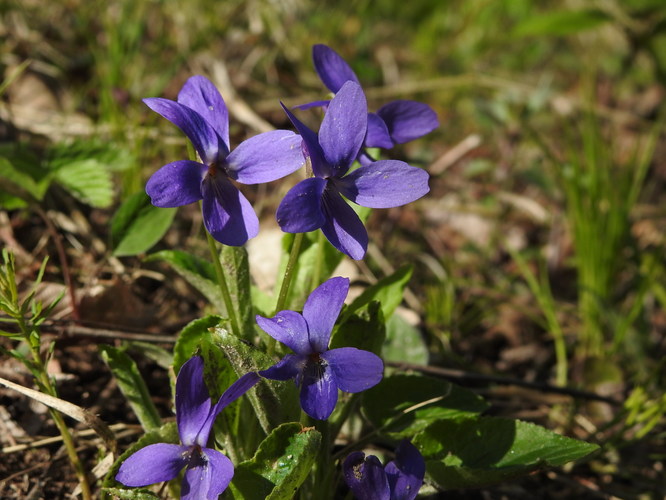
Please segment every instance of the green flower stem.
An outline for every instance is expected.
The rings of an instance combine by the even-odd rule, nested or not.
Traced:
[[[49,408],[49,412],[60,433],[68,455],[69,459],[73,466],[80,483],[82,496],[84,500],[90,500],[93,498],[89,482],[87,478],[86,472],[78,456],[73,438],[60,412],[56,410]],[[40,355],[40,349],[39,342],[34,342],[28,325],[27,325],[23,316],[21,314],[16,318],[20,329],[24,336],[30,348],[33,360],[34,368],[33,374],[35,375],[37,384],[43,392],[57,398],[59,396],[48,375],[42,359]]]
[[[310,290],[314,290],[316,288],[321,284],[320,279],[321,281],[322,268],[323,264],[324,252],[325,238],[323,232],[319,230],[317,237],[317,243],[316,241],[317,249],[316,258],[314,271],[312,275],[312,280]]]
[[[291,249],[284,276],[281,285],[275,309],[274,315],[283,310],[286,304],[290,286],[294,276],[297,262],[304,237],[304,233],[296,233]],[[267,352],[270,357],[274,354],[276,342],[272,337],[269,337],[267,344]]]
[[[30,350],[32,361],[22,356],[20,358],[33,375],[36,383],[42,392],[54,397],[58,397],[57,391],[47,372],[45,364],[40,353],[41,343],[40,332],[37,325],[40,320],[39,312],[33,317],[33,321],[26,321],[26,315],[30,304],[32,294],[22,305],[19,301],[18,292],[15,276],[14,258],[12,254],[3,249],[2,256],[3,262],[0,266],[0,310],[6,312],[18,326],[20,334]],[[50,414],[60,433],[68,455],[80,483],[83,500],[89,500],[93,498],[86,472],[77,454],[74,441],[61,413],[49,407]],[[46,264],[46,259],[41,267],[37,282],[41,281],[42,274]]]
[[[284,309],[287,299],[292,279],[295,273],[296,264],[299,256],[300,250],[304,237],[304,233],[296,233],[292,246],[283,281],[282,281],[275,312],[276,313]]]
[[[334,471],[331,465],[332,436],[330,426],[328,421],[322,421],[316,423],[316,428],[322,434],[321,445],[319,451],[319,458],[316,465],[316,479],[315,491],[327,492],[330,498],[334,497],[331,481],[333,476]]]
[[[219,285],[227,312],[228,318],[231,325],[232,332],[237,338],[241,338],[241,332],[231,296],[221,264],[217,243],[209,232],[205,231],[210,252]]]
[[[313,492],[317,493],[316,498],[334,498],[334,493],[331,482],[335,471],[331,466],[331,453],[333,442],[335,435],[330,431],[332,430],[328,420],[319,421],[313,418],[301,411],[300,423],[304,428],[315,427],[321,434],[321,442],[314,470],[309,481],[303,484],[300,497],[305,499],[314,498]]]
[[[48,409],[55,423],[58,428],[64,443],[70,461],[74,467],[75,471],[80,483],[82,496],[84,500],[92,500],[92,494],[85,470],[77,454],[75,444],[67,426],[61,414],[57,411],[53,409]]]
[[[357,394],[349,394],[349,399],[340,405],[340,400],[338,403],[338,407],[332,418],[329,418],[328,423],[332,436],[337,436],[340,432],[344,424],[347,420],[350,414],[357,409],[360,399]]]

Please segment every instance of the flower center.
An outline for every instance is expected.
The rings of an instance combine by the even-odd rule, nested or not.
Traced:
[[[320,364],[324,363],[323,359],[321,358],[320,353],[316,352],[309,354],[309,360],[312,362]]]
[[[307,367],[308,375],[316,380],[320,380],[323,376],[327,365],[327,362],[323,358],[322,359],[319,352],[315,352],[308,355],[308,360]]]
[[[363,478],[363,467],[364,463],[363,462],[359,462],[359,463],[353,465],[352,469],[354,477],[360,482]]]
[[[188,463],[188,467],[192,468],[193,467],[205,466],[207,463],[207,458],[203,452],[201,446],[197,444],[192,446],[189,450],[187,459]]]

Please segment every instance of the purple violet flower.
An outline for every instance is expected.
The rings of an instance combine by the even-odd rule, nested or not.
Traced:
[[[437,115],[431,107],[424,103],[408,100],[395,100],[383,106],[375,113],[368,113],[368,126],[363,148],[370,147],[388,149],[398,144],[405,143],[423,136],[435,130],[439,125]],[[335,94],[339,92],[345,82],[350,80],[360,84],[359,79],[352,69],[340,55],[328,46],[321,44],[315,44],[312,49],[312,54],[315,70],[326,87]],[[320,106],[327,105],[326,100],[308,104],[302,107]],[[371,160],[363,151],[359,159],[363,164]]]
[[[240,246],[258,233],[259,223],[251,204],[231,181],[237,181],[244,184],[255,184],[273,181],[294,172],[305,163],[301,147],[301,138],[291,131],[277,130],[260,134],[245,141],[231,152],[229,142],[228,112],[223,99],[214,85],[203,76],[194,76],[188,79],[178,95],[177,102],[162,98],[148,98],[143,100],[147,106],[180,128],[191,141],[202,162],[182,160],[167,164],[158,170],[147,182],[146,191],[151,198],[153,205],[160,207],[176,207],[203,200],[202,208],[204,223],[207,230],[217,241],[230,246]]]
[[[273,318],[255,317],[259,326],[272,337],[293,350],[295,354],[288,354],[274,366],[258,373],[265,378],[276,380],[286,380],[293,379],[300,388],[300,400],[303,411],[315,419],[324,420],[328,418],[334,409],[338,398],[338,389],[346,392],[355,393],[363,391],[379,383],[383,375],[383,361],[371,352],[350,347],[329,350],[328,346],[332,330],[348,292],[349,282],[348,278],[336,277],[328,280],[314,290],[307,299],[302,314],[289,310],[281,311]]]
[[[411,500],[415,499],[422,484],[425,473],[425,461],[417,449],[408,440],[402,440],[396,449],[395,458],[384,467],[376,456],[372,455],[365,457],[364,453],[359,451],[349,454],[342,465],[345,480],[355,496],[359,500]]]
[[[181,368],[177,378],[175,401],[177,426],[182,445],[163,443],[152,444],[140,449],[123,462],[115,479],[126,486],[139,487],[174,479],[185,466],[186,470],[181,488],[181,498],[185,500],[197,500],[202,499],[215,500],[226,489],[234,474],[234,468],[230,460],[220,452],[206,446],[215,419],[222,410],[242,395],[260,380],[256,372],[251,372],[241,377],[224,392],[215,406],[211,406],[211,402],[203,377],[203,359],[197,356],[187,361]]]
[[[429,191],[427,172],[401,161],[391,160],[381,160],[364,165],[350,172],[350,168],[357,156],[365,138],[368,122],[366,99],[360,86],[355,81],[346,81],[329,104],[318,134],[308,128],[283,106],[290,119],[302,137],[306,156],[310,159],[314,176],[300,182],[290,190],[279,205],[276,216],[278,224],[284,232],[297,233],[313,231],[320,228],[332,245],[355,260],[363,259],[367,248],[368,237],[363,223],[341,195],[361,206],[372,208],[386,208],[400,206],[420,198]]]

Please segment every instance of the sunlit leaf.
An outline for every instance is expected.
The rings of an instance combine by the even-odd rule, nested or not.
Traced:
[[[115,213],[111,221],[111,235],[113,254],[117,256],[124,256],[135,255],[147,251],[162,238],[171,225],[177,209],[173,208],[159,208],[152,205],[148,196],[145,192],[141,191],[127,198]]]
[[[114,185],[110,171],[102,167],[98,161],[94,159],[82,159],[60,165],[55,171],[55,179],[73,195],[82,202],[94,207],[103,208],[109,207],[113,203]]]
[[[410,324],[398,314],[394,314],[388,320],[386,326],[386,339],[381,352],[382,357],[385,361],[406,362],[415,364],[426,365],[429,359],[429,354],[428,349],[419,330]]]
[[[297,419],[300,412],[300,406],[298,400],[298,394],[295,384],[289,381],[275,381],[264,379],[256,386],[254,390],[247,393],[263,430],[267,433],[282,423]],[[276,361],[247,342],[236,337],[223,328],[216,328],[211,334],[212,342],[222,350],[236,372],[237,376],[253,371],[263,370],[273,365]]]
[[[230,486],[233,498],[239,500],[289,500],[293,498],[296,491],[310,473],[317,457],[321,440],[321,434],[313,429],[305,429],[298,423],[286,423],[273,430],[269,436],[262,442],[253,458],[240,464],[236,468],[234,477]]]
[[[182,365],[194,355],[197,349],[203,340],[204,336],[209,335],[209,329],[215,327],[222,321],[221,317],[214,315],[209,315],[202,318],[197,319],[187,324],[180,332],[174,346],[173,365],[174,373],[178,373]]]
[[[38,201],[42,199],[49,183],[49,177],[45,176],[42,182],[37,181],[30,175],[19,169],[11,162],[6,158],[0,156],[0,190],[10,196],[4,199],[9,203],[13,203],[11,197],[15,197],[27,202],[34,200]]]
[[[380,303],[378,302],[372,302],[367,308],[357,313],[347,317],[345,321],[337,327],[331,338],[330,345],[330,349],[345,347],[354,347],[358,349],[366,350],[374,353],[380,355],[386,336],[386,329]]]
[[[382,432],[395,438],[410,437],[424,429],[437,420],[468,417],[479,414],[488,408],[488,404],[479,396],[470,391],[443,380],[417,375],[394,375],[385,378],[376,386],[364,392],[362,402],[363,411],[375,428],[382,428]]]
[[[343,321],[351,314],[373,301],[377,301],[380,303],[384,318],[389,318],[397,307],[401,302],[403,297],[403,292],[412,274],[412,268],[409,264],[397,270],[392,274],[380,280],[366,289],[343,311],[342,318]]]
[[[442,420],[433,423],[416,436],[413,441],[426,459],[428,475],[431,481],[440,489],[454,489],[485,486],[531,473],[539,469],[561,465],[583,457],[597,450],[598,446],[562,436],[534,424],[505,418],[476,416],[471,418]]]
[[[140,373],[136,364],[127,354],[109,345],[98,345],[103,360],[107,363],[113,374],[121,391],[127,400],[142,426],[147,431],[160,427],[162,423],[158,412],[152,400],[148,389],[143,378]]]

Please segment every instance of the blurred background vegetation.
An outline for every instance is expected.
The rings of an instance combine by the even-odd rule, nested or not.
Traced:
[[[371,111],[392,98],[426,101],[438,112],[442,127],[428,136],[388,153],[431,171],[431,194],[412,207],[373,214],[370,225],[376,243],[360,270],[364,280],[380,276],[408,261],[416,265],[407,304],[420,319],[417,324],[430,364],[596,391],[622,402],[613,409],[582,403],[565,407],[523,395],[496,394],[499,412],[546,421],[550,427],[606,444],[606,452],[588,467],[596,476],[590,491],[609,489],[622,498],[658,498],[664,494],[666,351],[665,211],[666,145],[664,138],[666,67],[666,4],[661,0],[492,1],[488,0],[363,0],[344,2],[301,0],[58,0],[1,0],[0,5],[0,65],[3,77],[0,89],[0,226],[3,242],[29,265],[53,249],[33,230],[51,222],[64,236],[68,260],[75,261],[70,279],[82,289],[101,276],[140,268],[138,260],[113,261],[108,222],[121,202],[142,189],[148,176],[167,161],[183,157],[184,143],[176,128],[150,113],[140,99],[152,96],[174,97],[191,74],[206,74],[217,84],[230,107],[232,143],[272,127],[290,127],[278,103],[300,104],[325,95],[311,63],[311,45],[324,42],[348,60],[365,86]],[[164,245],[177,246],[196,237],[196,208],[180,210]],[[286,184],[249,190],[261,206],[261,219],[269,225]]]

